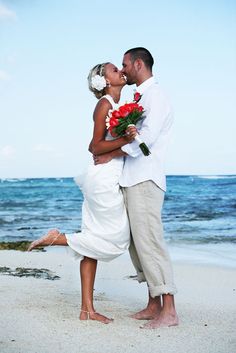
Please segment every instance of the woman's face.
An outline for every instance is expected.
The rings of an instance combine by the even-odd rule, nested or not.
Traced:
[[[114,65],[111,63],[110,63],[105,66],[105,77],[107,81],[107,82],[111,84],[111,86],[124,86],[126,83],[126,78],[122,72]]]

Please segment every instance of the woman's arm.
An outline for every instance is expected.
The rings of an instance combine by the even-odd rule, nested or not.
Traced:
[[[93,137],[90,143],[89,147],[89,151],[94,155],[98,155],[112,151],[117,149],[133,141],[133,137],[126,136],[122,137],[112,140],[105,140],[106,132],[107,131],[106,126],[105,120],[108,113],[109,109],[111,109],[111,104],[105,99],[101,99],[98,103],[95,108],[93,117],[94,121]]]

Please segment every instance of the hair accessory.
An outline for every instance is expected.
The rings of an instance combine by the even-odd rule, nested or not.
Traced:
[[[102,91],[106,86],[107,85],[104,76],[96,75],[92,77],[91,82],[91,87],[97,90],[98,91]]]

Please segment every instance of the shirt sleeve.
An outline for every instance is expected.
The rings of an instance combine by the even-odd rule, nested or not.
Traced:
[[[138,129],[140,138],[149,148],[151,150],[153,143],[157,141],[161,134],[167,133],[170,128],[172,124],[173,116],[171,107],[166,98],[161,93],[156,90],[152,90],[145,99],[144,103],[145,109],[145,116],[142,122],[140,129]],[[142,154],[142,152],[137,141],[134,140],[132,143],[122,146],[122,150],[130,156],[134,158]]]

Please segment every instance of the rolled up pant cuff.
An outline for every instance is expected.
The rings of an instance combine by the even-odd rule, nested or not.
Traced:
[[[152,298],[165,294],[175,295],[177,292],[177,287],[176,289],[175,285],[168,285],[162,284],[164,285],[154,286],[149,286],[149,291]]]

